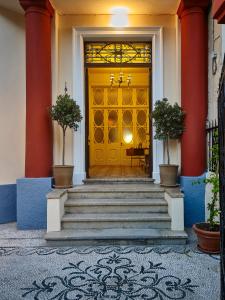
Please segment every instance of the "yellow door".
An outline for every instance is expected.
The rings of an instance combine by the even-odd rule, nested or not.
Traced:
[[[105,103],[106,125],[106,141],[105,145],[106,153],[106,165],[120,165],[121,163],[121,155],[120,151],[121,145],[121,138],[120,123],[121,115],[120,117],[119,101],[120,97],[118,88],[106,87],[105,90],[106,96]]]
[[[139,86],[125,87],[91,86],[89,89],[89,135],[90,157],[90,167],[100,165],[111,166],[126,166],[130,165],[130,158],[126,154],[126,150],[132,147],[136,147],[149,148],[149,122],[148,87]],[[139,160],[135,160],[133,165],[137,165]]]
[[[135,86],[132,88],[122,88],[122,97],[121,120],[121,140],[122,144],[121,153],[121,165],[130,165],[130,157],[127,156],[126,150],[132,147],[135,148],[149,148],[149,106],[148,102],[149,96],[149,91],[148,87]],[[139,161],[135,159],[133,165],[138,165]]]
[[[98,87],[94,87],[89,90],[90,96],[89,101],[90,99],[89,106],[89,130],[90,162],[90,166],[100,165],[104,165],[106,161],[105,141],[106,135],[105,109],[104,108],[104,88]]]

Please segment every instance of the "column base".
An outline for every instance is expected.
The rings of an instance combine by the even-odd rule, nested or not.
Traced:
[[[17,229],[47,229],[47,203],[46,194],[51,190],[52,186],[52,180],[51,176],[46,178],[23,178],[17,180]]]
[[[16,221],[16,201],[17,197],[16,192],[16,184],[7,184],[3,185],[0,185],[0,224],[12,222]]]
[[[182,190],[184,194],[184,223],[185,227],[192,227],[193,224],[201,222],[205,222],[205,183],[202,182],[205,178],[205,174],[201,175],[203,176],[181,176],[180,178],[180,182]],[[200,182],[200,184],[195,184],[195,182]]]

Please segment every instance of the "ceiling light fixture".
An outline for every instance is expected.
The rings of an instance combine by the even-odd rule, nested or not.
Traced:
[[[125,7],[114,7],[111,11],[112,14],[111,19],[111,25],[114,27],[120,27],[120,28],[128,26],[128,9]]]

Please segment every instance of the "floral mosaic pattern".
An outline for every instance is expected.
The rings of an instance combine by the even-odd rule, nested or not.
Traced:
[[[166,270],[161,263],[157,263],[150,261],[146,262],[146,265],[135,265],[129,257],[120,255],[115,253],[99,259],[94,265],[89,265],[84,261],[80,261],[76,264],[71,262],[61,270],[66,274],[62,276],[58,275],[44,278],[41,282],[34,281],[30,287],[22,288],[22,297],[28,299],[43,300],[41,299],[74,300],[101,300],[105,299],[128,300],[144,299],[147,300],[156,299],[160,300],[169,299],[191,299],[191,296],[195,291],[198,286],[193,284],[189,278],[184,281],[177,277],[172,275],[166,275]]]

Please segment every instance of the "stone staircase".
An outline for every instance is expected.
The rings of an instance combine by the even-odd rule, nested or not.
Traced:
[[[95,180],[86,180],[84,185],[76,187],[67,191],[67,198],[64,204],[64,214],[61,219],[61,231],[49,232],[46,235],[46,240],[52,242],[81,245],[106,244],[182,244],[186,243],[187,236],[184,231],[171,231],[171,218],[168,213],[168,204],[164,196],[165,190],[159,186],[154,184],[151,179],[115,180],[97,179]]]

